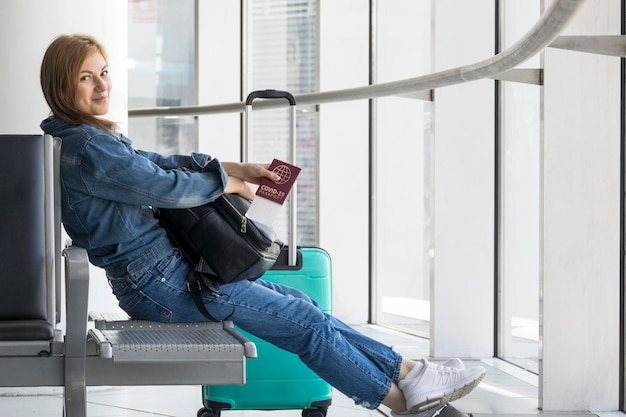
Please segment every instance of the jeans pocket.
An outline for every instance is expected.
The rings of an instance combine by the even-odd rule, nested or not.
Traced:
[[[171,274],[173,270],[177,268],[178,264],[182,257],[182,253],[179,249],[175,248],[166,256],[160,261],[156,265],[156,270],[165,277]]]
[[[172,322],[172,311],[167,308],[156,301],[142,291],[138,291],[127,303],[120,299],[120,306],[132,319],[143,320],[147,320],[161,322]]]
[[[109,280],[108,282],[112,290],[114,295],[119,298],[123,296],[134,289],[132,283],[128,280],[128,276],[126,276],[125,279]]]

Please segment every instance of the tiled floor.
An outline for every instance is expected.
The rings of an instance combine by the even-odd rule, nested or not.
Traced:
[[[95,387],[88,390],[88,417],[195,417],[202,406],[202,392],[200,387],[193,386],[155,387]],[[517,373],[515,368],[494,360],[486,360],[482,363],[488,370],[485,380],[468,396],[453,403],[442,417],[465,417],[468,412],[475,417],[492,417],[499,415],[510,417],[532,417],[544,414],[537,409],[537,395],[536,378],[530,377],[524,373]],[[48,389],[41,390],[26,389],[9,391],[0,396],[0,416],[5,417],[49,416],[58,417],[62,416],[62,398],[59,389]],[[407,357],[420,358],[428,355],[428,341],[372,326],[359,326],[360,330],[376,338],[392,345],[401,353]],[[368,410],[354,405],[352,401],[336,391],[333,395],[333,404],[328,411],[328,417],[361,417],[389,415],[389,411],[383,407],[378,410]],[[261,411],[240,411],[232,410],[221,413],[225,417],[294,417],[301,416],[301,410]],[[622,413],[603,413],[601,417],[623,417]],[[558,417],[576,416],[576,414],[566,414],[559,413]],[[578,416],[590,415],[582,413]]]

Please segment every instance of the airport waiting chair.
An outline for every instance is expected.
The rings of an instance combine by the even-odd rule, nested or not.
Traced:
[[[59,168],[60,140],[47,135],[0,135],[0,265],[0,387],[64,387],[64,416],[69,417],[86,417],[86,386],[177,385],[245,384],[245,362],[247,357],[256,357],[256,347],[233,328],[232,322],[171,324],[130,320],[124,315],[91,313],[94,325],[88,325],[89,266],[85,250],[76,246],[61,247]],[[63,297],[65,309],[62,321],[62,303]]]

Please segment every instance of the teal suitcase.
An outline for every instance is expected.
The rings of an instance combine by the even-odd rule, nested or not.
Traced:
[[[325,417],[332,400],[332,387],[302,363],[298,356],[278,348],[242,330],[237,329],[256,344],[258,357],[246,361],[246,383],[242,385],[202,386],[203,408],[198,411],[197,417],[220,417],[223,410],[263,410],[302,409],[302,417]],[[297,288],[305,293],[318,303],[323,311],[331,313],[331,281],[332,277],[331,260],[329,254],[322,249],[314,247],[303,247],[293,250],[289,248],[296,248],[295,199],[289,198],[289,243],[281,253],[274,267],[263,275],[263,279]],[[291,113],[290,144],[290,162],[295,161],[295,100],[290,93],[273,90],[251,92],[246,102],[244,142],[241,147],[246,151],[242,160],[247,161],[249,113],[253,99],[285,99],[289,101]],[[296,195],[293,188],[292,195]]]
[[[256,344],[258,358],[247,359],[246,368],[246,383],[242,385],[203,386],[203,404],[205,408],[198,412],[198,417],[217,417],[221,415],[222,410],[234,409],[241,410],[251,410],[302,409],[302,417],[324,417],[332,401],[332,387],[320,378],[299,360],[297,355],[287,352],[257,338],[250,334],[237,329]],[[324,311],[331,312],[331,288],[330,257],[323,249],[306,247],[298,250],[298,267],[283,269],[280,265],[277,269],[268,271],[262,278],[270,281],[291,286],[300,289],[316,301]]]

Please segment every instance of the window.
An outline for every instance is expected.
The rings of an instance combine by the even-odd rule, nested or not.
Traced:
[[[164,106],[196,105],[195,92],[195,57],[194,0],[130,0],[128,4],[129,10],[129,37],[128,54],[129,108]],[[154,150],[163,154],[180,153],[188,153],[196,148],[194,118],[134,118],[129,120],[129,135],[136,141],[134,145],[138,148]]]
[[[433,253],[432,240],[432,192],[433,186],[431,153],[430,102],[407,97],[388,97],[376,100],[373,159],[375,168],[372,179],[375,183],[376,204],[374,218],[376,238],[372,242],[373,247],[375,287],[375,323],[429,338],[430,328],[430,285]],[[403,0],[390,3],[379,1],[375,11],[377,32],[375,42],[377,46],[374,65],[378,83],[398,80],[430,73],[430,50],[431,18],[430,1]],[[400,242],[396,246],[389,242]]]
[[[200,96],[203,102],[227,102],[235,89],[243,95],[258,89],[283,89],[295,94],[318,91],[318,5],[316,0],[252,0],[241,2],[244,7],[244,56],[236,57],[226,52],[239,49],[232,44],[237,41],[230,31],[241,24],[238,7],[200,3],[195,0],[129,0],[129,108],[196,105]],[[233,145],[239,146],[238,124],[235,117],[199,116],[199,122],[193,117],[130,118],[129,132],[137,147],[168,154],[179,153],[186,154],[197,149],[220,156],[230,155]],[[297,165],[304,168],[298,179],[298,244],[313,245],[317,244],[317,149],[318,113],[301,108],[297,116]],[[286,110],[261,111],[253,120],[250,161],[270,161],[275,158],[284,160],[288,158],[288,119]],[[286,217],[274,226],[281,236],[286,236]],[[237,81],[233,83],[232,70],[240,61],[244,63],[242,73],[237,74]],[[228,45],[221,49],[219,33],[229,33]],[[198,138],[197,131],[208,133]],[[240,91],[242,78],[244,93]],[[215,16],[224,17],[216,21]]]
[[[498,318],[499,324],[498,357],[538,374],[540,287],[541,271],[540,228],[541,140],[541,86],[506,81],[502,81],[500,104],[500,150],[499,229]],[[533,4],[522,0],[505,0],[501,2],[503,20],[502,29],[503,49],[518,40],[540,16],[540,2]],[[540,68],[539,56],[524,64],[528,68]]]
[[[285,90],[295,94],[318,91],[318,5],[316,0],[248,0],[246,50],[245,63],[246,94],[252,91],[266,89]],[[298,224],[297,241],[299,245],[317,245],[317,177],[318,165],[317,160],[318,114],[314,107],[306,111],[298,107],[296,126],[297,149],[296,154],[296,165],[304,169],[298,178],[297,199]],[[288,114],[285,109],[253,112],[251,161],[270,161],[274,158],[288,160]],[[286,217],[282,222],[277,221],[276,228],[280,235],[286,236]]]

